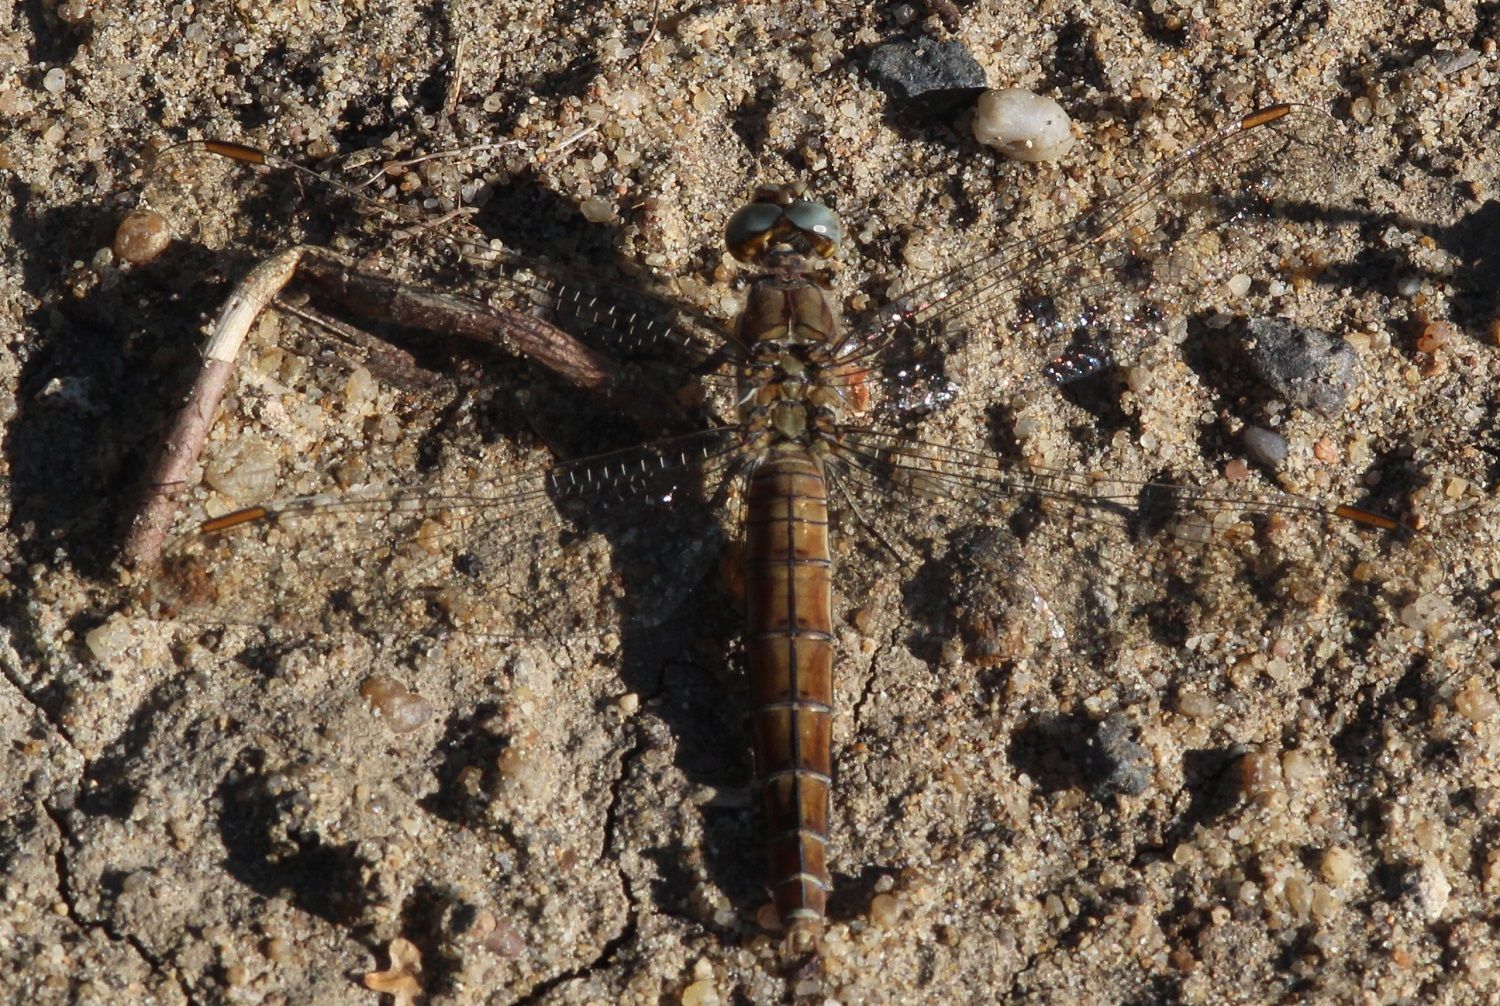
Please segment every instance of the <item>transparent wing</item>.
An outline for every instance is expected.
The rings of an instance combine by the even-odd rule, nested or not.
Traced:
[[[492,299],[556,325],[621,358],[645,357],[666,359],[707,375],[723,362],[744,359],[744,354],[723,323],[686,305],[560,267],[535,261],[521,261],[466,240],[462,245],[465,257],[485,267],[478,284]]]
[[[1276,493],[1239,495],[1019,465],[994,456],[901,437],[851,430],[839,439],[842,477],[911,542],[927,542],[928,555],[962,559],[970,570],[953,594],[956,617],[967,605],[973,616],[1000,621],[1005,607],[1030,608],[1035,627],[1026,643],[1065,631],[1074,648],[1105,650],[1125,646],[1136,635],[1176,644],[1201,635],[1262,635],[1292,626],[1362,617],[1382,603],[1374,559],[1380,554],[1379,537],[1402,531],[1393,520],[1349,506],[1328,506]],[[966,644],[994,656],[1015,650],[1018,639],[969,639]],[[1022,588],[974,582],[975,576],[1020,578]],[[979,634],[973,625],[959,627],[967,635]]]
[[[1064,353],[1063,374],[1076,372],[1079,360],[1132,360],[1141,346],[1159,340],[1172,323],[1225,301],[1224,280],[1243,270],[1262,277],[1268,269],[1313,274],[1317,264],[1299,258],[1304,229],[1331,217],[1316,211],[1330,190],[1346,140],[1336,120],[1308,106],[1280,105],[1264,109],[1228,125],[1062,225],[1004,245],[913,288],[847,334],[842,352],[847,360],[872,359],[886,389],[880,396],[888,411],[922,412],[944,402],[962,380],[962,365],[953,360],[963,330],[978,352],[1023,350],[1033,357]]]
[[[145,600],[153,613],[189,621],[277,626],[308,632],[362,631],[408,634],[443,626],[474,634],[513,637],[568,636],[658,621],[672,612],[715,559],[720,539],[716,523],[703,502],[736,467],[735,437],[727,431],[710,431],[577,461],[562,462],[497,478],[425,483],[327,496],[304,497],[245,509],[205,522],[170,543],[158,574],[146,587]]]

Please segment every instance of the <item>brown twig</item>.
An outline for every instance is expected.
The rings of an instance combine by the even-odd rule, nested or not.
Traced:
[[[344,259],[322,249],[311,249],[299,265],[298,276],[355,312],[397,324],[449,334],[497,346],[535,362],[571,386],[590,393],[633,420],[647,435],[659,433],[681,412],[672,401],[637,382],[629,382],[619,362],[588,347],[568,333],[540,319],[518,311],[485,304],[466,298],[412,287],[390,279],[360,272]]]
[[[451,72],[448,79],[442,111],[442,118],[451,124],[462,98],[465,50],[465,38],[460,36],[456,43]]]

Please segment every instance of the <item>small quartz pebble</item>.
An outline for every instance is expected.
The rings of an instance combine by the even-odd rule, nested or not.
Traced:
[[[112,245],[113,254],[120,261],[135,266],[150,262],[162,254],[171,243],[172,235],[167,220],[159,213],[146,209],[138,209],[127,214],[118,227]]]
[[[684,989],[680,999],[681,1006],[718,1006],[722,1001],[712,981],[703,980],[693,982]]]
[[[421,973],[421,956],[414,944],[402,937],[391,940],[388,950],[391,965],[387,970],[367,972],[363,976],[363,982],[367,989],[392,996],[396,1006],[412,1006],[423,991],[417,975]]]
[[[900,918],[901,906],[899,899],[894,894],[886,893],[881,893],[872,898],[869,913],[871,922],[879,928],[887,930],[892,929]]]
[[[1429,860],[1417,865],[1409,867],[1402,879],[1404,889],[1404,899],[1419,916],[1430,922],[1440,918],[1447,906],[1451,892],[1451,885],[1437,861]]]
[[[1492,720],[1500,709],[1494,693],[1484,685],[1478,677],[1471,677],[1453,699],[1454,708],[1462,715],[1476,723]]]
[[[1060,159],[1073,145],[1070,119],[1060,104],[1053,99],[1016,88],[987,91],[979,99],[973,122],[973,131],[979,142],[996,148],[1009,158],[1030,162],[1039,162]]]
[[[1352,851],[1335,845],[1324,852],[1319,865],[1320,875],[1335,890],[1346,887],[1354,878],[1357,867],[1357,861]]]
[[[135,636],[128,621],[122,617],[112,617],[85,634],[85,644],[96,661],[106,665],[125,657],[129,645],[134,641]]]
[[[588,222],[598,224],[607,223],[615,218],[615,206],[606,200],[595,196],[583,200],[579,207],[581,213]]]
[[[1420,351],[1426,353],[1435,353],[1450,342],[1456,334],[1454,326],[1447,322],[1430,322],[1424,326],[1416,341],[1416,348]]]
[[[89,6],[86,0],[64,0],[56,7],[56,13],[59,21],[71,25],[82,25],[89,19],[90,13]]]
[[[393,678],[385,675],[371,675],[360,684],[360,693],[387,722],[394,733],[407,733],[420,727],[433,716],[432,704],[418,694],[409,690]]]
[[[1240,435],[1250,460],[1269,468],[1276,468],[1287,458],[1288,448],[1286,440],[1274,431],[1258,426],[1246,426]]]

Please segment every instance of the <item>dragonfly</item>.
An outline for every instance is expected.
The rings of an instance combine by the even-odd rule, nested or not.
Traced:
[[[833,265],[848,241],[840,217],[799,184],[763,186],[724,226],[727,249],[753,272],[734,321],[532,262],[497,259],[486,245],[466,245],[466,257],[487,267],[488,301],[600,347],[641,378],[666,375],[662,434],[635,446],[579,457],[544,456],[486,473],[469,457],[435,478],[363,485],[357,462],[330,479],[331,488],[201,516],[169,544],[142,598],[156,614],[193,621],[282,627],[301,632],[425,633],[455,631],[496,638],[557,638],[657,624],[702,582],[727,538],[738,567],[755,768],[770,892],[788,956],[817,955],[834,889],[836,600],[885,570],[909,578],[920,565],[979,557],[945,617],[962,637],[965,659],[1000,664],[1047,645],[1101,651],[1133,631],[1306,625],[1334,618],[1380,538],[1401,532],[1398,521],[1367,508],[1271,492],[1254,493],[1045,464],[987,435],[940,426],[945,410],[994,393],[971,385],[966,360],[1022,344],[1054,360],[1034,373],[1085,380],[1158,339],[1168,314],[1206,310],[1231,272],[1275,265],[1277,233],[1291,228],[1283,199],[1329,167],[1335,124],[1318,109],[1281,103],[1232,120],[1063,224],[1014,240],[917,284],[861,319],[842,320]],[[1069,356],[1059,344],[1085,327],[1095,350]],[[1046,574],[1027,574],[1027,555],[1048,560]]]

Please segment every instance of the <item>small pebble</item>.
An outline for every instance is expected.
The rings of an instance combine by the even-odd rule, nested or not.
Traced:
[[[170,226],[162,215],[152,210],[138,209],[126,215],[118,226],[112,245],[112,250],[116,259],[133,266],[138,266],[150,262],[162,254],[171,243],[172,237]]]
[[[896,43],[880,46],[870,54],[868,70],[877,83],[906,103],[929,115],[940,114],[973,99],[984,91],[986,82],[983,69],[963,45],[956,40],[942,41],[925,40],[919,43]]]
[[[882,929],[888,930],[894,927],[899,919],[901,912],[900,900],[894,895],[887,893],[881,893],[872,898],[869,912],[871,923]]]
[[[1410,868],[1404,876],[1405,899],[1420,916],[1430,922],[1440,918],[1447,906],[1451,892],[1451,885],[1440,866],[1435,861],[1429,860],[1418,866]]]
[[[1155,763],[1150,751],[1132,739],[1134,729],[1129,719],[1121,713],[1114,713],[1098,725],[1089,741],[1088,758],[1091,774],[1094,778],[1093,791],[1100,797],[1116,794],[1139,795],[1148,791]]]
[[[1248,456],[1256,463],[1268,468],[1275,468],[1285,461],[1289,451],[1288,444],[1283,437],[1271,430],[1257,426],[1246,426],[1240,435]]]
[[[1303,750],[1294,748],[1284,752],[1281,758],[1281,766],[1282,774],[1288,786],[1295,789],[1318,777],[1320,773],[1317,762]]]
[[[1346,887],[1354,877],[1357,865],[1357,861],[1353,852],[1345,847],[1334,846],[1324,851],[1319,864],[1319,869],[1323,880],[1336,890]]]
[[[1485,687],[1478,677],[1469,679],[1461,690],[1454,696],[1453,703],[1455,709],[1462,715],[1473,722],[1480,723],[1494,719],[1500,709],[1493,691]]]
[[[704,980],[693,982],[684,989],[680,999],[681,1006],[717,1006],[721,1001],[716,988],[711,981]]]
[[[394,733],[401,734],[418,729],[433,716],[432,704],[418,694],[407,689],[395,679],[385,675],[371,675],[360,684],[360,693],[387,722]]]
[[[1282,319],[1256,317],[1245,324],[1244,347],[1248,359],[1266,385],[1279,397],[1293,406],[1310,409],[1324,416],[1333,416],[1342,410],[1360,375],[1357,355],[1346,341],[1317,330],[1296,326]]]
[[[1420,352],[1429,353],[1435,353],[1450,342],[1454,338],[1456,331],[1453,325],[1447,322],[1428,322],[1423,328],[1416,341],[1416,347]]]
[[[1313,885],[1300,876],[1294,876],[1287,879],[1284,886],[1283,891],[1288,908],[1301,920],[1308,918],[1311,911],[1313,896]]]
[[[135,637],[128,620],[122,617],[111,616],[108,620],[85,633],[85,644],[96,661],[102,664],[108,664],[123,657]]]
[[[1452,606],[1444,597],[1435,593],[1427,593],[1419,596],[1398,610],[1398,618],[1401,623],[1409,628],[1424,632],[1431,632],[1438,629],[1451,613]]]
[[[1205,719],[1214,715],[1218,707],[1216,702],[1210,697],[1200,692],[1192,691],[1180,691],[1177,697],[1176,708],[1180,714],[1193,719]]]
[[[615,218],[615,206],[603,198],[595,197],[589,197],[580,204],[580,212],[589,223],[600,224],[610,222]]]
[[[78,25],[85,23],[89,19],[90,12],[87,0],[64,0],[56,7],[56,13],[59,20],[65,24]]]
[[[215,490],[235,501],[246,504],[269,498],[275,492],[280,459],[273,447],[258,440],[240,440],[223,450],[204,470],[204,481]]]
[[[542,760],[528,755],[517,747],[509,747],[496,757],[496,767],[505,787],[527,799],[540,798],[546,791],[548,780]]]
[[[980,97],[973,121],[973,131],[979,142],[997,148],[1008,158],[1029,162],[1055,161],[1066,154],[1073,144],[1071,121],[1063,107],[1053,99],[1016,88],[987,91]]]
[[[42,81],[43,88],[49,93],[55,95],[61,94],[66,86],[67,78],[65,70],[59,67],[55,67],[46,72]]]
[[[1500,892],[1500,848],[1496,848],[1489,851],[1481,868],[1481,879],[1485,892],[1492,895]]]
[[[1240,791],[1245,798],[1263,805],[1271,802],[1284,791],[1284,783],[1280,759],[1272,752],[1253,750],[1241,756],[1235,766],[1236,776]]]

